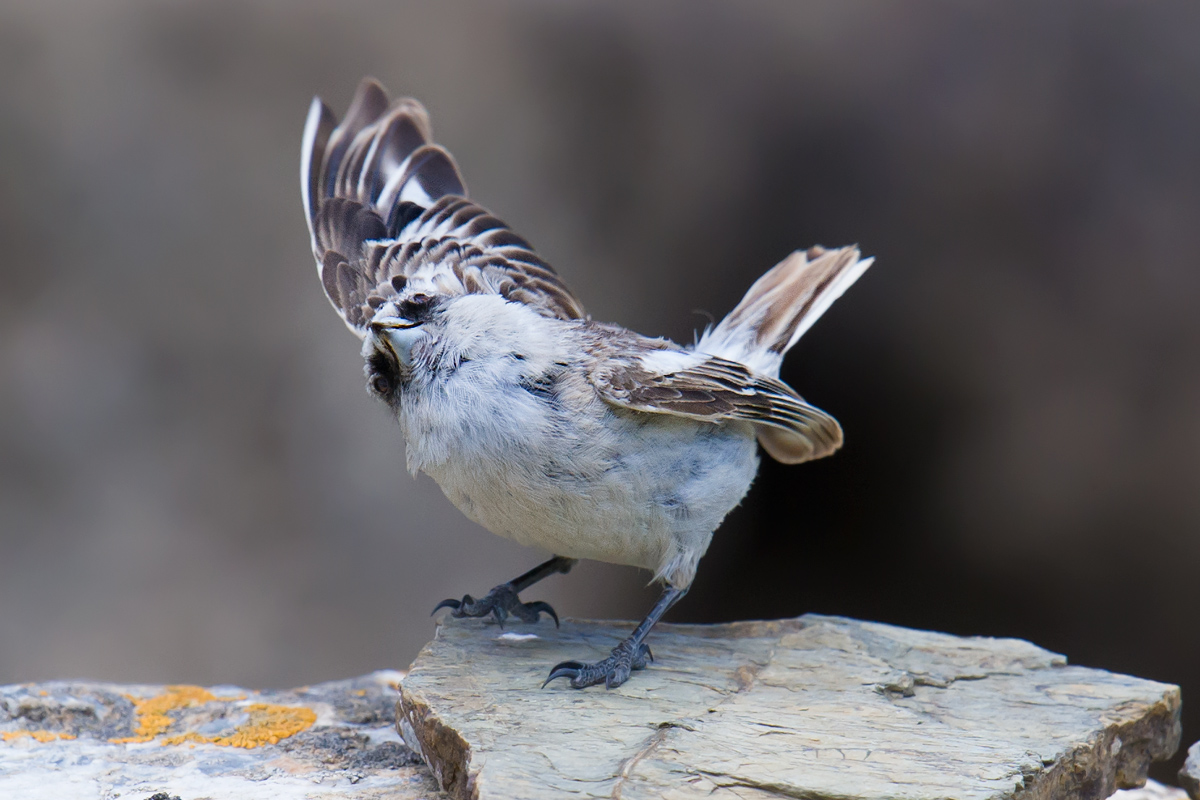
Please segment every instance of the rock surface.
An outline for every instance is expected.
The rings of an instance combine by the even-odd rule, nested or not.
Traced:
[[[138,686],[61,682],[0,687],[0,798],[7,800],[109,800],[113,798],[178,800],[287,800],[303,798],[326,800],[406,799],[443,797],[430,773],[396,735],[394,718],[399,672],[379,672],[365,677],[281,692],[252,692],[232,687]]]
[[[1182,789],[1163,785],[1148,779],[1145,786],[1141,788],[1117,791],[1110,800],[1188,800],[1188,794]]]
[[[1181,785],[1188,793],[1192,800],[1200,800],[1200,740],[1190,747],[1185,764],[1179,774],[1179,780]]]
[[[1177,687],[1066,664],[1066,659],[1020,640],[958,637],[809,614],[794,620],[707,626],[661,625],[651,637],[657,662],[617,690],[571,690],[561,681],[539,689],[551,665],[566,659],[599,660],[626,634],[630,624],[565,621],[560,631],[546,624],[504,631],[486,622],[448,620],[414,663],[401,687],[400,726],[405,741],[427,761],[447,791],[455,798],[617,797],[622,798],[932,798],[1049,800],[1053,798],[1103,798],[1144,781],[1149,762],[1171,757],[1179,743],[1180,694]]]
[[[1179,692],[1175,687],[1067,665],[1062,658],[1021,641],[961,638],[812,615],[795,620],[712,626],[662,626],[653,639],[659,662],[616,691],[538,688],[550,664],[571,657],[601,657],[623,634],[625,625],[567,621],[560,632],[547,625],[503,631],[488,623],[454,621],[442,627],[403,682],[400,729],[419,748],[455,797],[803,797],[1102,798],[1142,780],[1149,760],[1169,757],[1178,743]],[[339,800],[445,798],[432,774],[395,733],[398,671],[286,691],[253,692],[232,687],[140,686],[61,682],[0,687],[0,799],[161,800]],[[1118,792],[1112,800],[1183,800],[1184,791],[1148,782],[1144,789]],[[1200,747],[1196,745],[1180,780],[1200,773]]]

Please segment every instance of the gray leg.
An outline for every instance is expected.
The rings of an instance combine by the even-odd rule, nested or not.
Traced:
[[[537,622],[541,612],[546,613],[553,618],[557,627],[559,623],[558,616],[549,604],[540,601],[521,603],[518,593],[546,577],[556,573],[568,573],[578,559],[556,556],[508,582],[495,587],[485,596],[477,600],[467,594],[460,600],[448,599],[440,602],[432,613],[447,607],[452,609],[451,614],[454,618],[494,616],[501,628],[510,614],[526,622]]]
[[[627,680],[633,670],[643,669],[654,658],[649,647],[643,642],[649,632],[668,609],[687,593],[687,588],[679,589],[668,585],[651,611],[629,636],[614,648],[610,656],[602,661],[589,664],[576,661],[566,661],[555,666],[543,686],[560,677],[568,677],[572,688],[580,689],[603,682],[608,689],[618,687]]]

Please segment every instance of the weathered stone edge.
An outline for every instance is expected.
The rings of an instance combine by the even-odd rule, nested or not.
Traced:
[[[1103,800],[1119,789],[1137,788],[1145,784],[1150,762],[1170,759],[1178,749],[1182,735],[1181,718],[1181,692],[1178,686],[1164,684],[1164,696],[1133,718],[1111,724],[1086,744],[1059,758],[1051,769],[1026,776],[1026,787],[1014,794],[1013,800],[1051,800],[1068,796],[1080,800]]]
[[[1192,800],[1200,800],[1200,740],[1189,747],[1188,756],[1184,765],[1178,773],[1178,779],[1182,788],[1186,790]]]
[[[420,756],[433,773],[442,789],[457,800],[477,800],[475,775],[469,769],[471,753],[470,746],[454,729],[446,725],[433,713],[428,704],[402,689],[401,698],[397,703],[397,729],[406,745]]]
[[[457,800],[477,800],[476,774],[470,770],[471,749],[466,740],[453,728],[442,721],[424,697],[405,687],[403,680],[400,684],[400,697],[396,705],[396,721],[397,731],[407,746],[420,756],[433,773],[442,789]],[[432,642],[417,655],[420,659]]]

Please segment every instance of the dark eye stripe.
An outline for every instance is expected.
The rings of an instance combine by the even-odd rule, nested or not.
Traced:
[[[376,351],[367,358],[366,365],[367,380],[368,388],[375,394],[385,398],[391,395],[400,384],[400,374],[397,366],[391,358],[383,353]]]

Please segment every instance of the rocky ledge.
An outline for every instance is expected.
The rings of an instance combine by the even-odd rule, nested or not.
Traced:
[[[600,658],[623,636],[631,624],[565,621],[560,631],[546,623],[506,630],[480,621],[448,621],[405,676],[393,671],[287,691],[250,691],[234,687],[144,686],[57,682],[0,687],[0,798],[19,800],[290,800],[445,798],[438,783],[454,798],[806,798],[1007,798],[1103,798],[1143,782],[1150,761],[1171,757],[1179,742],[1180,694],[1176,687],[1080,667],[1024,641],[953,637],[812,614],[795,620],[710,626],[661,626],[652,637],[657,662],[619,689],[570,690],[563,682],[539,688],[550,665],[569,658]],[[1183,800],[1183,791],[1153,784],[1121,794],[1120,800]],[[1198,774],[1199,749],[1184,774]]]
[[[428,764],[454,798],[769,798],[1022,798],[1102,798],[1144,783],[1149,762],[1169,758],[1179,746],[1180,693],[1177,687],[1067,664],[1065,658],[1020,640],[958,637],[833,617],[809,615],[792,620],[706,626],[662,625],[651,636],[657,662],[617,689],[571,690],[562,681],[540,690],[549,666],[566,659],[600,659],[626,634],[629,624],[564,621],[561,631],[545,625],[506,631],[485,622],[449,620],[415,661],[401,687],[400,726],[405,740]]]

